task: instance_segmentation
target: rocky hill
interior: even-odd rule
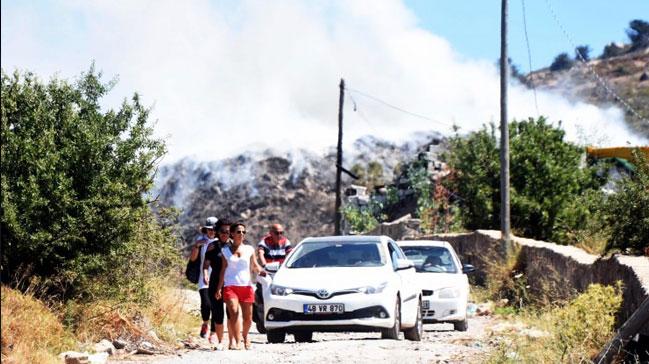
[[[566,70],[552,71],[546,68],[533,72],[526,77],[529,86],[533,86],[539,89],[547,89],[562,93],[568,98],[574,100],[583,100],[596,105],[607,106],[614,104],[626,110],[625,118],[631,129],[644,136],[649,137],[649,105],[649,49],[645,48],[634,52],[627,52],[618,56],[590,60],[587,64],[576,62],[574,66]],[[640,114],[644,121],[639,117],[628,111],[619,99],[616,99],[596,77],[593,71],[603,79],[608,87]]]
[[[255,242],[267,232],[270,224],[277,222],[284,223],[289,239],[296,242],[307,236],[329,234],[333,233],[335,193],[335,149],[321,155],[305,150],[295,150],[283,152],[268,150],[249,152],[230,158],[216,161],[200,162],[185,158],[174,164],[161,167],[157,175],[154,192],[162,206],[172,206],[181,209],[180,221],[183,238],[187,243],[197,232],[197,228],[207,216],[228,217],[232,220],[242,220],[247,224],[250,242]],[[417,153],[434,140],[438,141],[442,138],[438,133],[429,132],[415,134],[407,143],[399,144],[368,136],[356,140],[351,149],[346,151],[344,166],[348,167],[356,163],[366,164],[373,160],[382,163],[385,181],[391,181],[396,165],[417,157]],[[353,181],[349,176],[343,176],[343,182],[346,186]]]

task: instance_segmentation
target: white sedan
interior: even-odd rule
[[[293,334],[297,342],[311,341],[313,332],[379,331],[383,338],[399,340],[402,330],[408,340],[420,341],[423,333],[423,324],[421,318],[421,290],[416,286],[414,265],[393,240],[385,236],[332,236],[305,239],[293,251],[277,271],[272,280],[263,282],[264,314],[267,338],[270,343],[280,343],[285,341],[286,334]],[[268,271],[276,270],[279,266],[274,262],[265,266]]]
[[[418,283],[422,291],[423,300],[422,305],[424,323],[449,322],[454,324],[454,329],[460,331],[466,331],[468,327],[466,316],[466,311],[469,293],[469,286],[467,274],[475,270],[474,266],[467,264],[463,266],[452,246],[447,241],[415,240],[413,241],[401,241],[397,242],[408,258],[415,263],[417,273]]]

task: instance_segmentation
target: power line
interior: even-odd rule
[[[430,121],[439,124],[449,127],[453,128],[453,125],[442,122],[439,121],[426,116],[409,111],[402,108],[389,103],[374,96],[368,94],[361,91],[346,87],[345,89],[351,92],[353,92],[370,99],[384,105],[388,107],[409,115],[415,117]]]
[[[617,101],[621,103],[625,107],[627,111],[631,113],[639,119],[645,122],[649,123],[649,121],[637,111],[611,88],[609,87],[607,83],[584,58],[581,52],[576,52],[577,57],[581,63],[583,63],[593,75],[598,83]],[[563,26],[559,20],[549,0],[545,0],[551,14],[555,22],[567,39],[573,49],[577,49],[576,44],[571,36]]]
[[[369,120],[358,106],[357,102],[355,100],[351,94],[352,93],[350,93],[345,94],[349,97],[353,105],[353,111],[358,114],[361,119],[368,125],[373,132],[377,133],[377,129],[374,126]]]
[[[524,29],[524,33],[526,42],[528,57],[529,73],[531,74],[533,70],[532,67],[532,58],[531,51],[528,34],[526,20],[526,15],[525,0],[521,0],[522,6],[523,21]],[[540,116],[537,97],[536,88],[531,79],[529,84],[532,86],[534,98],[535,108],[537,113],[537,117]]]

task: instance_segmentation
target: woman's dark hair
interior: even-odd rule
[[[245,228],[246,228],[245,224],[243,222],[240,221],[230,224],[230,233],[235,233],[238,227],[241,226]]]

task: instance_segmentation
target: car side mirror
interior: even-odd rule
[[[407,269],[414,268],[414,263],[408,259],[398,259],[396,260],[397,266],[396,270],[403,270]]]
[[[280,266],[279,262],[272,262],[265,265],[264,270],[271,273],[276,273],[278,270]]]
[[[465,274],[471,273],[475,271],[476,270],[474,266],[470,264],[463,264],[462,272]]]

